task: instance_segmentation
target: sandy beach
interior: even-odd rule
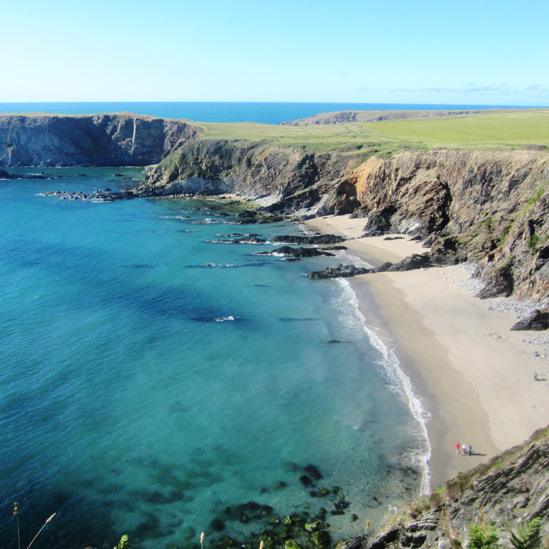
[[[511,332],[510,328],[529,305],[507,298],[480,300],[474,296],[479,284],[471,276],[471,266],[457,266],[401,272],[364,275],[349,279],[358,296],[362,312],[381,337],[394,347],[404,372],[410,377],[416,394],[429,415],[428,428],[432,452],[430,467],[433,487],[451,477],[526,439],[535,430],[549,423],[549,335],[543,332]],[[314,219],[306,223],[309,229],[343,235],[351,239],[345,243],[351,253],[374,265],[387,261],[397,261],[408,255],[427,251],[420,243],[403,234],[403,239],[387,240],[382,237],[360,237],[365,220],[338,216]],[[454,445],[458,441],[472,445],[475,456],[456,455]],[[535,381],[535,373],[544,376],[548,381]]]

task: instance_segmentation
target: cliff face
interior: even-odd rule
[[[151,193],[168,194],[206,190],[216,192],[234,192],[244,196],[263,200],[263,204],[273,211],[289,213],[304,209],[311,209],[316,212],[334,213],[350,213],[359,206],[355,196],[354,184],[345,181],[345,175],[362,163],[365,157],[358,152],[350,153],[314,153],[270,145],[225,141],[196,140],[188,142],[168,157],[150,173],[148,189]],[[205,182],[210,183],[204,188]]]
[[[391,157],[366,156],[359,151],[322,153],[237,142],[196,140],[185,143],[151,172],[148,185],[143,191],[152,194],[170,194],[204,189],[203,181],[209,181],[208,191],[234,192],[253,198],[260,198],[270,211],[316,215],[351,213],[365,218],[365,231],[369,234],[400,232],[416,235],[425,240],[438,252],[455,255],[456,261],[471,260],[479,262],[482,277],[486,284],[483,296],[518,294],[543,298],[549,295],[549,154],[544,151],[521,150],[499,151],[404,151]]]
[[[438,251],[456,252],[458,258],[478,261],[485,270],[482,274],[487,284],[483,296],[514,293],[543,297],[549,293],[549,154],[539,151],[432,151],[419,153],[403,152],[389,159],[369,158],[352,176],[360,205],[360,213],[366,217],[366,231],[372,234],[394,231],[417,234],[428,241]]]
[[[509,546],[509,532],[535,518],[542,519],[541,535],[547,537],[549,533],[549,479],[547,472],[549,468],[549,440],[546,429],[532,435],[532,439],[521,446],[509,450],[489,462],[454,478],[438,489],[428,498],[423,498],[393,517],[392,524],[377,535],[355,539],[344,544],[343,549],[372,549],[436,547],[448,549],[465,545],[470,525],[482,523],[495,525],[499,530],[499,535],[504,547]]]
[[[35,116],[13,115],[0,115],[0,166],[62,166],[91,165],[96,166],[147,165],[159,162],[167,154],[188,139],[196,137],[201,132],[198,128],[177,120],[168,120],[128,115],[58,116],[51,115]]]

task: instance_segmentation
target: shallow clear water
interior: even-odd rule
[[[340,285],[331,281],[311,281],[303,275],[329,260],[323,259],[292,263],[252,254],[271,246],[205,244],[219,233],[253,231],[267,237],[301,230],[290,224],[238,226],[203,202],[138,200],[101,204],[38,197],[39,192],[55,189],[89,190],[131,183],[108,169],[50,169],[62,179],[0,181],[0,437],[0,547],[13,547],[16,532],[10,516],[11,502],[19,500],[24,540],[54,511],[59,514],[43,535],[41,547],[111,546],[120,534],[128,531],[137,547],[149,548],[194,542],[202,529],[212,536],[209,524],[227,506],[252,500],[272,505],[281,514],[308,506],[334,508],[330,499],[312,498],[299,481],[303,466],[313,462],[323,473],[322,487],[340,486],[352,506],[346,516],[329,518],[337,537],[352,534],[419,486],[417,468],[409,468],[413,451],[421,445],[421,434],[405,400],[384,374],[382,355],[365,339],[363,328]],[[226,522],[226,533],[240,535],[259,525]],[[131,177],[140,172],[116,169]],[[274,489],[279,480],[289,487]],[[361,517],[351,523],[351,512]]]

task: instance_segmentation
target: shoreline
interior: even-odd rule
[[[534,373],[541,372],[549,379],[549,337],[541,332],[511,332],[510,327],[516,320],[516,302],[509,298],[496,298],[482,301],[472,295],[479,284],[470,278],[470,273],[465,265],[391,273],[377,273],[349,278],[349,283],[357,297],[360,311],[367,322],[366,334],[370,330],[393,352],[403,373],[411,381],[411,389],[428,418],[426,423],[431,452],[429,468],[433,488],[457,474],[487,460],[500,452],[528,438],[534,430],[549,423],[548,382],[535,382]],[[386,240],[382,237],[360,237],[365,219],[351,219],[345,216],[332,216],[325,218],[317,218],[304,222],[307,228],[323,233],[336,233],[351,239],[345,242],[349,253],[373,265],[386,261],[397,261],[408,255],[428,251],[421,244],[404,235],[394,240]],[[454,446],[457,441],[472,445],[475,456],[457,455]]]

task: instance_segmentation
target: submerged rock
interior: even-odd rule
[[[323,478],[323,477],[320,471],[316,466],[312,464],[308,464],[308,465],[304,467],[304,470],[308,475],[316,480],[319,480]]]
[[[296,258],[310,257],[323,256],[333,256],[333,254],[320,248],[290,247],[292,246],[281,246],[270,251],[260,252],[255,255],[266,255],[270,256],[274,255],[285,256],[290,256]]]

